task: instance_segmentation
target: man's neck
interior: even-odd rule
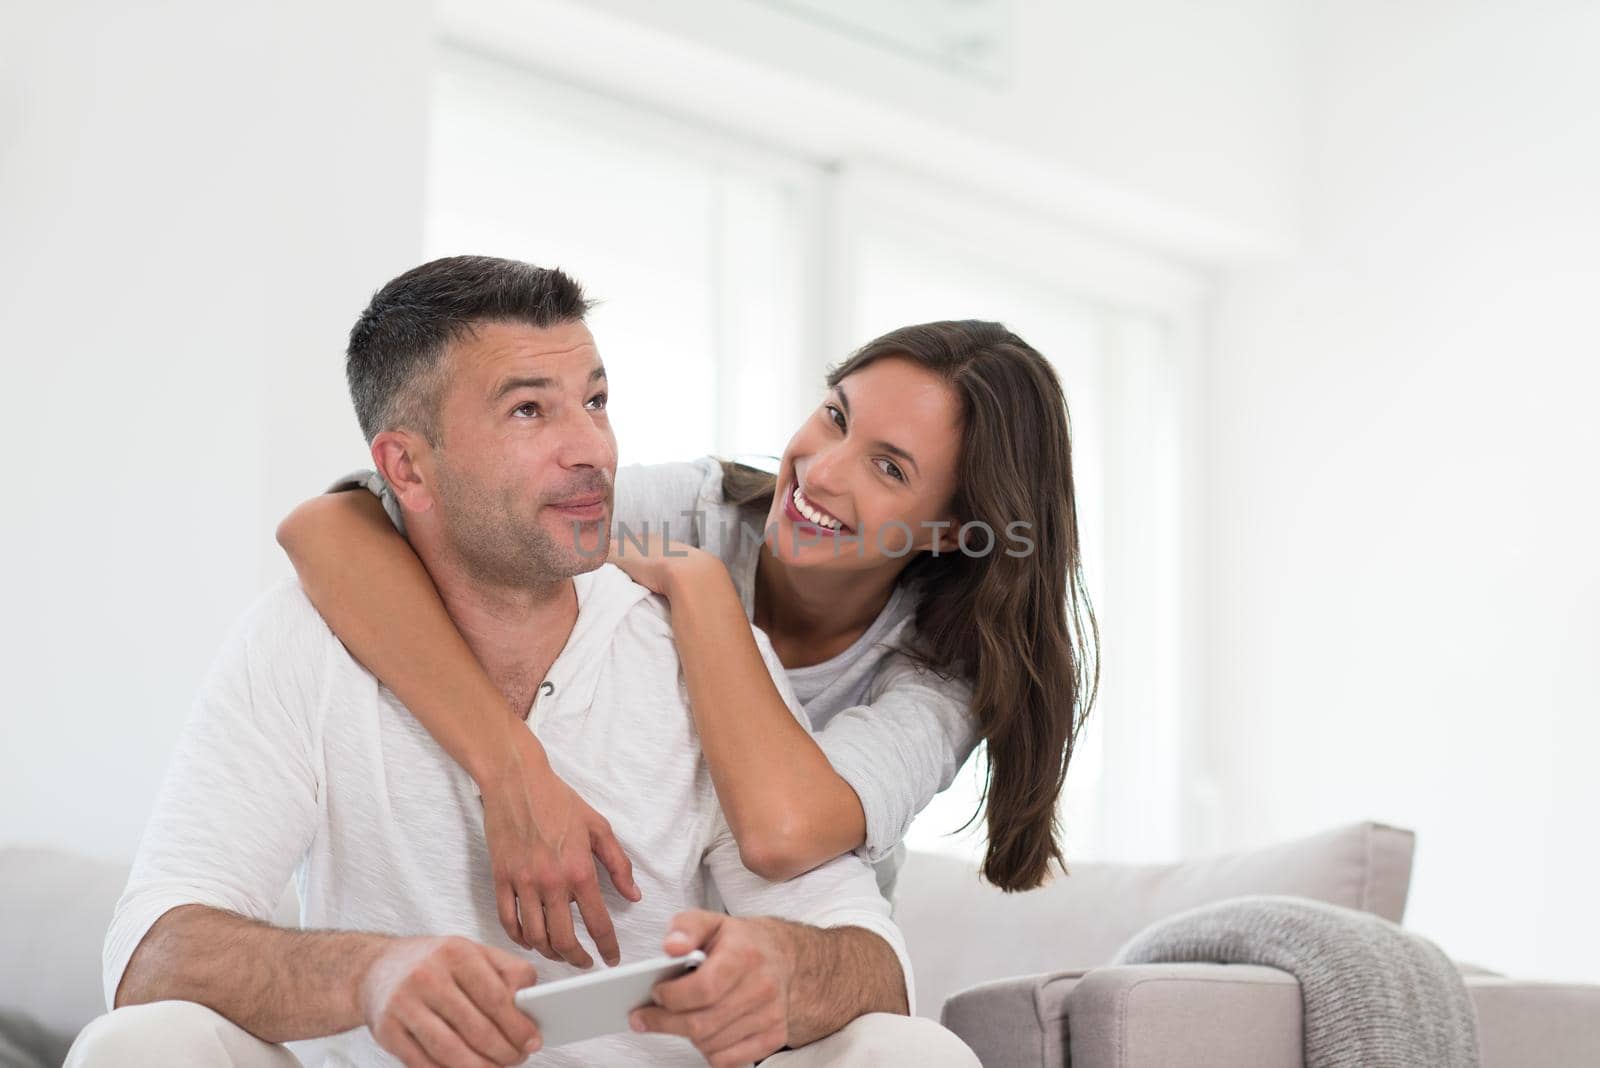
[[[455,561],[432,559],[426,564],[448,612],[481,665],[517,715],[526,717],[537,687],[565,645],[576,622],[578,606],[575,583],[567,577],[533,585],[512,587],[488,583],[470,574]]]

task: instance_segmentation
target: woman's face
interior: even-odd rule
[[[788,442],[777,477],[777,489],[766,522],[768,548],[788,565],[865,570],[900,561],[937,545],[940,551],[956,551],[956,517],[951,513],[962,434],[959,399],[945,380],[909,360],[891,357],[876,360],[842,378]]]

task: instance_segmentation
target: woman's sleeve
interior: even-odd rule
[[[390,520],[402,535],[406,534],[402,508],[385,479],[376,470],[362,469],[344,476],[333,483],[323,492],[330,493],[356,489],[363,489],[377,496]]]
[[[876,864],[901,841],[915,816],[940,792],[947,788],[976,745],[977,731],[970,709],[971,683],[959,678],[944,678],[897,652],[885,658],[867,694],[868,703],[841,710],[815,736],[836,772],[856,791],[866,816],[866,841],[857,853]]]
[[[648,536],[664,533],[673,541],[701,547],[709,508],[722,500],[721,465],[714,457],[707,456],[694,461],[627,465],[618,468],[614,485],[613,515],[614,547],[617,539],[632,538],[642,543]]]

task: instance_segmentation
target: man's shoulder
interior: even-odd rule
[[[290,712],[297,727],[307,728],[314,710],[321,707],[331,679],[332,657],[344,649],[318,614],[296,579],[275,582],[258,595],[237,619],[211,663],[201,688],[204,704],[237,710],[279,708]]]
[[[641,646],[652,654],[648,659],[662,666],[668,666],[681,679],[681,661],[672,624],[672,608],[667,598],[657,594],[648,594],[631,607],[624,621],[636,654]],[[781,698],[798,721],[809,731],[811,725],[795,695],[785,669],[765,632],[753,623],[749,623],[751,634],[771,678]]]
[[[652,592],[635,603],[631,608],[629,618],[632,624],[654,634],[671,636],[671,610],[670,603],[666,597]]]
[[[631,608],[626,619],[635,634],[653,641],[663,642],[671,646],[669,651],[676,658],[676,642],[672,626],[672,610],[669,600],[663,595],[651,593],[635,603]],[[754,639],[770,666],[776,662],[776,655],[765,632],[752,623],[750,627]]]
[[[650,593],[631,604],[620,621],[614,639],[621,638],[628,646],[627,654],[631,659],[644,652],[647,660],[665,665],[670,664],[673,671],[678,671],[679,657],[672,626],[670,602],[662,595]]]
[[[326,650],[330,642],[338,643],[333,633],[310,600],[297,578],[289,577],[273,583],[257,597],[241,616],[236,629],[250,647],[259,653],[286,655]]]

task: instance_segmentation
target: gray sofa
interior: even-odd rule
[[[1295,894],[1402,920],[1409,885],[1414,838],[1411,832],[1366,821],[1261,850],[1167,865],[1075,865],[1072,875],[1034,893],[1007,896],[982,883],[967,864],[949,858],[912,853],[902,874],[897,914],[911,948],[921,1011],[960,1033],[987,1066],[1074,1066],[1078,1068],[1301,1068],[1301,1003],[1294,978],[1269,967],[1199,964],[1104,967],[1120,944],[1150,922],[1197,905],[1243,894]],[[45,849],[0,849],[0,1064],[58,1064],[76,1031],[103,1010],[99,973],[101,938],[126,876],[126,867]],[[1514,981],[1462,964],[1479,1015],[1484,1068],[1576,1068],[1600,1065],[1600,986]],[[294,922],[292,892],[279,910],[280,922]]]
[[[1247,894],[1291,894],[1370,912],[1400,923],[1408,894],[1415,838],[1411,831],[1363,821],[1264,849],[1167,865],[1079,865],[1071,876],[1027,895],[1004,895],[981,883],[962,865],[937,857],[915,856],[902,874],[897,918],[907,932],[924,1012],[942,1004],[941,1020],[971,1045],[986,1066],[1107,1068],[1303,1068],[1300,991],[1294,978],[1274,968],[1215,964],[1104,966],[1121,944],[1149,923],[1199,905]],[[1470,964],[1458,964],[1478,1011],[1483,1068],[1600,1068],[1600,986],[1511,980]]]

